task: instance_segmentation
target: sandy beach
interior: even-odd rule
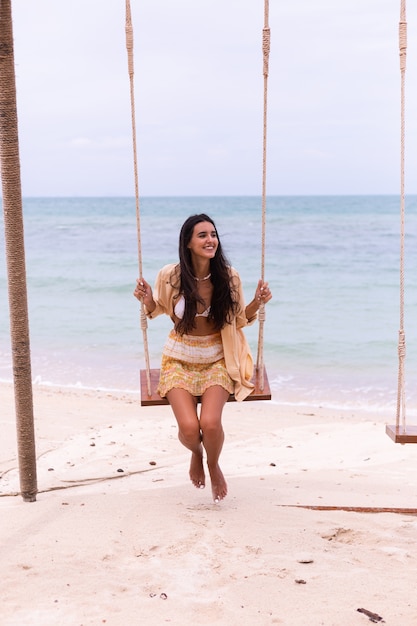
[[[395,444],[385,433],[385,423],[393,421],[394,416],[307,406],[284,406],[276,402],[228,403],[224,415],[226,438],[221,464],[228,481],[229,497],[218,505],[212,503],[210,487],[197,491],[188,480],[188,453],[177,441],[175,424],[169,407],[142,407],[136,395],[34,387],[34,401],[39,493],[35,503],[25,503],[20,496],[16,456],[16,433],[12,385],[0,385],[1,420],[0,507],[2,604],[0,626],[97,626],[218,624],[222,625],[353,626],[379,622],[392,626],[417,624],[417,603],[414,592],[417,569],[417,516],[403,512],[358,512],[359,507],[393,509],[417,508],[417,448]]]

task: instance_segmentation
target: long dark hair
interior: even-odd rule
[[[214,221],[207,214],[197,214],[189,217],[184,223],[181,229],[179,238],[180,294],[184,296],[185,302],[185,309],[183,318],[177,323],[176,330],[181,333],[189,333],[195,326],[195,317],[197,310],[197,303],[205,304],[198,293],[192,262],[191,252],[188,246],[192,237],[195,226],[202,222],[210,222],[217,234],[218,246],[214,258],[210,260],[210,279],[214,287],[212,296],[210,312],[208,318],[213,323],[215,330],[221,330],[226,323],[230,323],[238,308],[238,302],[236,288],[232,283],[230,265],[223,251]]]

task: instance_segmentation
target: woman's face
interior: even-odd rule
[[[215,256],[218,246],[218,239],[216,230],[211,222],[200,222],[194,226],[192,237],[188,245],[192,257],[203,259],[211,259]]]

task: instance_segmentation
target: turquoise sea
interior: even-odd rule
[[[395,417],[398,362],[400,217],[398,197],[385,196],[271,197],[267,199],[266,274],[275,298],[267,305],[265,329],[265,361],[275,401],[295,404],[306,402],[328,406],[377,408]],[[23,200],[33,379],[35,384],[101,389],[139,391],[139,370],[144,367],[143,345],[138,302],[131,296],[138,273],[138,249],[134,198],[28,198]],[[252,296],[261,270],[261,199],[256,197],[156,197],[141,199],[141,234],[144,277],[152,283],[160,266],[177,260],[178,231],[185,218],[196,212],[206,212],[215,220],[225,252],[241,275],[248,301]],[[406,370],[408,405],[412,412],[417,406],[417,196],[406,198],[406,266],[405,281],[407,361]],[[12,381],[4,236],[0,238],[0,380]],[[158,367],[162,346],[171,324],[167,317],[149,321],[148,335],[152,367]],[[258,326],[247,328],[247,336],[256,355]]]

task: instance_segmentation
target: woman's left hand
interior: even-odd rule
[[[259,304],[263,303],[265,304],[271,300],[272,294],[268,286],[268,282],[264,282],[260,279],[257,286],[254,299]]]

